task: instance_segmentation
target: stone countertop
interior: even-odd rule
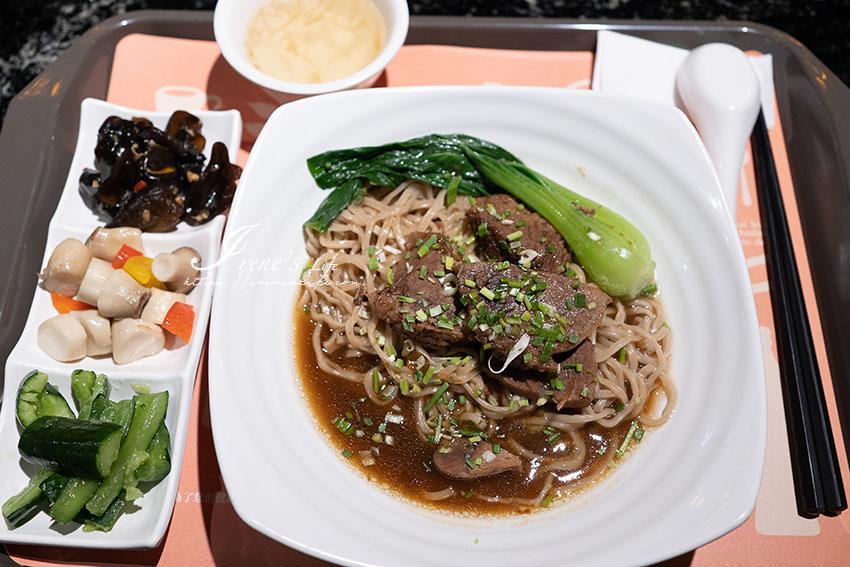
[[[850,0],[816,0],[805,2],[790,0],[756,0],[740,2],[729,0],[408,0],[412,15],[446,15],[488,17],[494,16],[544,18],[708,20],[747,20],[772,26],[793,36],[804,44],[846,84],[850,84],[850,36],[846,29],[849,22]],[[5,114],[9,100],[45,68],[84,31],[106,18],[132,10],[149,9],[213,9],[216,0],[61,0],[15,1],[0,2],[0,104],[0,121]]]

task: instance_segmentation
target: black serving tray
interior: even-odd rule
[[[567,51],[594,51],[598,30],[612,30],[689,49],[708,42],[726,42],[744,49],[773,54],[776,95],[821,321],[844,438],[850,440],[850,349],[843,344],[850,331],[850,90],[805,47],[787,34],[766,26],[744,22],[688,22],[440,17],[412,16],[407,44],[442,44],[489,48]],[[213,41],[212,12],[140,11],[110,18],[86,32],[55,62],[11,101],[0,137],[0,361],[5,361],[21,333],[27,316],[45,244],[48,224],[57,204],[73,154],[79,124],[80,102],[87,97],[106,98],[115,45],[128,34],[139,33]],[[0,553],[0,566],[10,560]]]

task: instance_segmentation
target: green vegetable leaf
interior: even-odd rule
[[[434,134],[388,145],[328,151],[307,159],[308,170],[321,189],[335,189],[305,225],[320,232],[325,232],[335,217],[370,184],[374,186],[396,186],[407,180],[417,180],[445,189],[451,188],[452,193],[476,196],[488,195],[493,192],[493,186],[482,175],[464,152],[462,147],[469,147],[480,154],[501,160],[517,161],[516,157],[497,145],[467,135],[451,134]]]
[[[365,194],[366,188],[359,178],[352,178],[335,188],[325,199],[310,219],[304,223],[305,225],[319,232],[326,232],[333,221],[347,206],[353,202],[359,202]]]

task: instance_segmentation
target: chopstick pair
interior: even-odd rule
[[[764,116],[760,110],[752,136],[755,173],[768,271],[781,378],[785,402],[787,424],[798,511],[801,516],[836,515],[847,508],[847,504],[812,338],[798,271]]]

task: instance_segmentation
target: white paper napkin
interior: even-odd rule
[[[675,78],[679,67],[688,54],[688,50],[654,42],[610,31],[603,30],[598,32],[591,90],[633,95],[675,105]],[[762,105],[768,129],[774,128],[774,93],[772,55],[759,56],[750,56],[760,81]]]

